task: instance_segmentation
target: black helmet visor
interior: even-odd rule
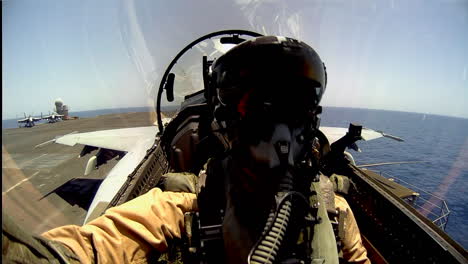
[[[235,110],[239,113],[241,117],[254,116],[261,119],[266,118],[285,123],[297,122],[301,122],[314,115],[316,107],[320,99],[322,92],[322,88],[319,83],[306,78],[297,77],[288,79],[273,79],[269,80],[261,79],[254,79],[248,78],[236,88],[246,91],[238,101]]]

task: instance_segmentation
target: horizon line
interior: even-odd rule
[[[445,117],[457,118],[464,119],[468,119],[468,116],[449,115],[445,114],[426,113],[422,112],[412,112],[403,110],[387,109],[365,108],[365,107],[343,106],[326,105],[322,105],[322,107],[343,108],[357,109],[366,110],[371,110],[384,111],[397,112],[414,114],[429,115]],[[138,108],[142,108],[153,109],[155,113],[156,111],[155,107],[150,106],[132,106],[128,107],[118,107],[110,108],[90,109],[86,110],[72,111],[71,113],[75,112],[79,113],[80,112],[99,111],[104,110],[114,110],[123,109]],[[19,118],[23,118],[21,117],[16,117],[14,118],[2,119],[2,121],[12,120],[16,120]],[[164,106],[175,107],[181,107],[178,105],[166,105]],[[30,115],[33,116],[35,115]]]

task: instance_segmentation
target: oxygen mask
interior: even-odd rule
[[[318,120],[317,112],[299,112],[299,107],[290,104],[292,109],[285,111],[284,104],[277,104],[273,101],[266,100],[260,105],[251,105],[252,101],[257,100],[251,96],[239,104],[238,109],[242,117],[238,124],[236,141],[232,150],[230,180],[231,184],[230,193],[240,223],[249,229],[256,242],[250,252],[248,259],[250,263],[267,263],[271,261],[289,259],[292,252],[302,251],[305,257],[308,246],[302,243],[299,251],[297,241],[301,234],[305,225],[309,210],[310,182],[318,180],[318,161],[313,154],[315,134]],[[302,238],[303,242],[308,239]]]

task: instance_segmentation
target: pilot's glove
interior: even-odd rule
[[[195,193],[197,184],[198,178],[195,174],[187,172],[170,172],[172,173],[167,173],[163,175],[161,180],[157,187],[161,188],[164,191],[178,192],[182,192]]]
[[[169,240],[180,238],[184,227],[184,212],[198,210],[195,194],[187,193],[163,192],[159,188],[154,188],[147,193],[123,204],[107,210],[105,214],[82,226],[69,225],[53,229],[42,234],[45,238],[63,243],[77,255],[82,263],[135,263],[150,262],[150,253],[155,249],[160,252],[167,250]]]

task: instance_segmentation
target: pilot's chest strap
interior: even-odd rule
[[[318,209],[317,214],[320,219],[319,223],[314,225],[312,245],[312,255],[313,263],[320,263],[320,260],[327,261],[323,263],[338,263],[338,253],[336,241],[336,235],[334,231],[333,224],[328,213],[328,207],[334,208],[334,194],[327,177],[321,175],[320,182],[312,182],[311,190],[316,192],[315,197],[310,197],[311,204],[317,204]]]
[[[344,224],[347,216],[347,212],[337,207],[335,203],[335,192],[347,193],[350,184],[348,178],[344,176],[334,174],[329,178],[323,175],[320,175],[320,189],[322,196],[323,201],[325,204],[329,219],[332,226],[339,254],[343,253],[342,252],[343,242],[345,238],[345,228]]]
[[[200,170],[197,188],[199,211],[191,216],[193,235],[191,246],[189,253],[194,259],[198,259],[197,263],[223,263],[225,259],[224,250],[224,246],[222,230],[222,224],[224,216],[224,211],[226,204],[225,200],[224,179],[222,176],[228,173],[226,164],[223,164],[229,160],[221,156],[208,160],[201,171]]]
[[[221,160],[210,161],[199,174],[197,190],[199,194],[199,201],[200,213],[194,213],[186,214],[185,220],[186,232],[186,251],[188,254],[188,259],[197,260],[198,263],[221,263],[224,259],[224,246],[222,234],[222,221],[224,214],[223,210],[225,205],[224,196],[223,184],[222,177],[216,178],[216,175],[224,175],[224,171]],[[320,182],[314,184],[310,187],[317,190],[317,196],[313,200],[321,204],[319,211],[319,215],[323,220],[321,223],[314,226],[314,242],[312,248],[313,259],[319,260],[323,258],[328,260],[337,259],[342,247],[342,241],[345,236],[344,222],[347,215],[345,211],[336,208],[334,192],[336,188],[327,176],[321,175]]]

